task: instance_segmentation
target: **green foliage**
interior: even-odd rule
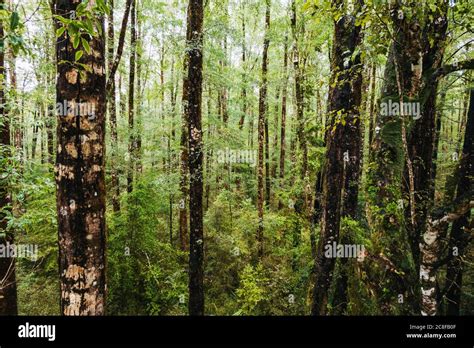
[[[24,171],[22,179],[14,186],[15,198],[13,213],[10,217],[8,224],[10,230],[14,232],[16,245],[33,245],[37,247],[38,254],[36,259],[32,258],[18,258],[17,265],[17,278],[23,280],[18,285],[19,310],[20,314],[31,315],[59,315],[59,280],[57,275],[58,269],[57,261],[58,257],[56,209],[55,198],[55,184],[48,166],[38,166]]]
[[[185,255],[169,244],[166,230],[166,226],[160,213],[163,197],[160,193],[159,188],[148,176],[136,182],[134,191],[123,198],[121,212],[109,217],[109,230],[108,271],[110,288],[108,300],[108,309],[110,313],[122,315],[145,315],[184,314],[185,306],[179,303],[180,296],[186,293],[187,288],[185,266]]]
[[[256,315],[260,314],[258,307],[265,298],[266,292],[266,284],[269,280],[264,277],[262,265],[260,264],[255,267],[249,265],[245,266],[240,279],[240,286],[236,292],[240,308],[236,315]]]

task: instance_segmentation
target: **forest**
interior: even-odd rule
[[[106,316],[403,316],[474,315],[474,84],[474,0],[0,0],[0,315]]]

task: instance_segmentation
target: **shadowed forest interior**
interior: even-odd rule
[[[473,180],[474,173],[473,0],[0,0],[0,315],[469,315],[474,315]]]

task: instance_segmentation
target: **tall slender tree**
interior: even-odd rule
[[[17,315],[17,294],[15,264],[15,258],[9,257],[0,257],[0,315]],[[5,92],[5,33],[3,25],[3,21],[0,21],[0,156],[5,164],[7,164],[11,155],[10,146],[10,123],[6,107]],[[0,239],[0,245],[4,248],[8,248],[14,241],[12,233],[6,230],[7,226],[6,212],[10,203],[10,196],[8,190],[8,185],[5,178],[0,178],[0,234],[3,235]],[[5,10],[5,5],[4,0],[0,0],[0,9]],[[8,177],[8,175],[2,175],[2,177]],[[8,168],[6,165],[1,168]]]
[[[120,202],[119,198],[120,194],[120,188],[119,175],[117,165],[118,144],[117,123],[116,98],[116,88],[115,79],[110,82],[110,88],[106,91],[108,92],[107,99],[108,112],[110,127],[111,149],[111,153],[110,157],[111,161],[111,181],[110,190],[112,193],[112,202],[113,210],[117,213],[120,209]],[[107,53],[108,65],[108,74],[110,75],[113,68],[114,60],[115,32],[114,34],[114,0],[109,0],[108,31]]]
[[[259,96],[258,134],[258,150],[257,191],[258,194],[257,199],[258,220],[257,235],[257,253],[259,258],[263,257],[264,229],[264,158],[265,130],[265,122],[267,107],[267,89],[268,55],[268,51],[270,43],[268,34],[270,27],[270,14],[271,0],[266,0],[265,25],[265,34],[262,58],[261,81]]]
[[[129,139],[128,149],[129,153],[129,160],[127,176],[127,190],[130,194],[133,191],[135,166],[136,161],[137,143],[135,119],[135,85],[136,69],[137,47],[136,11],[137,4],[137,0],[132,0],[130,17],[131,15],[130,36],[130,44],[131,48],[129,62],[129,81],[128,104],[128,117]]]
[[[279,168],[279,172],[280,186],[282,186],[285,175],[285,166],[286,144],[286,128],[287,106],[287,100],[288,78],[288,34],[285,37],[284,51],[283,64],[283,85],[282,90],[281,113],[281,123],[280,127],[281,131],[280,136],[280,151]]]
[[[203,198],[203,157],[202,118],[203,50],[203,29],[204,9],[203,0],[189,0],[188,11],[188,30],[189,36],[187,42],[188,68],[188,92],[187,97],[188,119],[189,149],[189,164],[190,186],[189,194],[190,218],[190,244],[189,267],[189,315],[204,315],[204,287],[203,283],[204,273],[203,267],[204,255],[203,212],[202,202]]]

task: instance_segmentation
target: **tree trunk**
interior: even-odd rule
[[[265,203],[266,207],[270,207],[271,191],[271,184],[270,161],[269,138],[268,114],[268,106],[265,101],[266,106],[264,126],[265,140],[264,138],[265,144]]]
[[[258,128],[258,165],[257,182],[258,180],[257,195],[258,224],[257,231],[257,253],[259,260],[263,255],[263,247],[264,237],[263,239],[264,225],[263,219],[264,217],[263,209],[264,203],[264,154],[265,132],[265,123],[267,104],[267,81],[268,59],[269,39],[268,34],[270,27],[270,0],[266,0],[265,29],[265,34],[262,60],[261,83],[259,95],[259,105]]]
[[[138,0],[137,0],[136,7],[135,15],[136,19],[136,42],[135,46],[136,64],[136,76],[137,80],[135,113],[136,115],[135,145],[136,167],[136,173],[142,173],[143,169],[142,152],[142,130],[143,132],[142,123],[142,103],[143,99],[142,90],[142,83],[143,85],[142,76],[142,23],[140,19],[140,9]]]
[[[281,121],[280,148],[280,164],[279,170],[280,186],[282,186],[284,182],[285,170],[286,141],[286,127],[287,105],[287,98],[288,76],[288,37],[286,36],[285,38],[283,70],[283,79],[284,77],[282,92],[282,98]]]
[[[274,112],[274,118],[273,127],[274,131],[273,138],[271,165],[271,170],[270,172],[271,178],[276,179],[277,177],[278,155],[278,143],[279,123],[280,115],[279,111],[280,103],[279,105],[280,95],[281,90],[279,85],[277,88],[275,101]]]
[[[188,111],[189,86],[187,72],[189,65],[189,58],[186,54],[184,62],[183,94],[183,108],[181,126],[180,151],[180,190],[181,196],[179,204],[179,231],[180,247],[182,251],[187,250],[188,222],[187,212],[188,202],[188,174],[189,176],[188,161],[188,143],[189,139],[188,122],[188,117],[189,109]],[[188,30],[187,35],[188,42],[191,39],[189,31]],[[190,18],[188,15],[188,21]]]
[[[33,161],[36,157],[36,152],[38,143],[39,125],[39,119],[41,116],[41,109],[39,105],[37,105],[35,111],[33,115],[33,119],[32,140],[32,144],[31,157]]]
[[[203,152],[201,110],[202,105],[203,57],[203,28],[204,8],[202,0],[189,0],[188,13],[187,43],[188,65],[188,93],[187,97],[188,119],[189,148],[190,200],[190,244],[189,267],[189,315],[204,315],[204,291],[203,280],[204,274],[203,270],[204,252],[203,217],[202,201],[203,197]]]
[[[453,256],[448,263],[446,277],[446,286],[447,315],[460,315],[461,291],[463,276],[463,266],[469,238],[468,223],[469,225],[470,214],[470,210],[453,222],[450,238],[449,249],[449,253]],[[474,89],[471,88],[470,91],[468,116],[465,131],[464,143],[460,162],[459,179],[457,187],[457,199],[467,192],[472,192],[473,188],[472,183],[472,179],[474,176],[474,149],[473,145],[474,131]]]
[[[137,142],[135,124],[135,86],[136,64],[137,39],[136,26],[136,0],[132,0],[131,11],[130,43],[131,47],[129,66],[129,81],[128,116],[129,138],[128,150],[129,152],[129,162],[127,176],[127,190],[130,194],[133,190],[133,186],[135,166]]]
[[[308,161],[307,157],[308,153],[305,132],[304,105],[303,76],[303,72],[300,63],[300,54],[299,50],[297,20],[296,0],[292,0],[292,12],[291,25],[294,43],[293,44],[293,54],[294,76],[296,103],[296,110],[297,128],[296,126],[297,139],[299,143],[299,147],[302,154],[302,159],[301,178],[304,179],[308,174],[307,161]]]
[[[405,16],[403,11],[406,10],[401,3],[395,2],[390,4],[390,13],[392,25],[396,30],[390,47],[386,64],[380,101],[380,109],[377,115],[370,155],[370,169],[367,179],[368,185],[376,189],[369,192],[367,209],[369,220],[373,222],[372,228],[376,231],[383,231],[387,241],[385,245],[381,245],[381,252],[393,255],[391,262],[397,265],[402,265],[401,270],[407,275],[403,278],[387,276],[385,271],[378,275],[382,280],[378,288],[377,298],[380,303],[381,312],[387,314],[393,310],[394,304],[398,303],[397,296],[402,295],[409,300],[398,306],[401,312],[414,314],[417,310],[418,296],[412,296],[419,290],[411,288],[416,283],[417,271],[408,255],[402,255],[397,251],[410,248],[410,244],[404,236],[403,223],[400,212],[407,207],[400,194],[401,178],[405,161],[413,174],[413,159],[410,155],[406,138],[406,123],[412,121],[402,112],[394,114],[389,112],[384,113],[382,107],[389,108],[394,103],[401,109],[401,101],[415,103],[420,91],[422,74],[422,30],[418,18]],[[412,185],[414,176],[410,174],[408,180],[410,186],[408,199],[414,203]],[[392,288],[392,292],[384,292],[383,288]],[[413,217],[411,208],[409,218]]]
[[[436,20],[428,24],[423,37],[425,47],[422,68],[424,84],[419,94],[424,98],[420,106],[421,115],[414,124],[408,138],[408,150],[409,156],[413,163],[414,191],[416,205],[414,207],[415,214],[414,225],[411,218],[412,204],[409,199],[405,210],[407,234],[410,240],[414,261],[417,266],[420,261],[420,239],[423,234],[428,213],[434,204],[436,168],[433,164],[433,157],[435,152],[436,136],[436,107],[438,91],[438,80],[432,80],[433,72],[441,66],[444,53],[448,23],[447,18],[447,4],[444,8],[432,13]],[[403,195],[408,198],[410,193],[409,180],[409,167],[405,165],[403,185]]]
[[[374,63],[372,64],[371,73],[370,91],[369,114],[369,128],[368,133],[369,147],[369,151],[370,153],[370,148],[373,140],[374,134],[374,124],[376,108],[375,99],[376,101],[376,64]]]
[[[113,211],[116,212],[120,211],[120,188],[119,175],[117,165],[118,144],[117,125],[116,98],[116,91],[115,80],[111,80],[110,87],[108,91],[108,110],[110,126],[111,154],[110,153],[111,167],[111,183],[110,190],[112,193],[112,201]],[[108,19],[108,59],[109,79],[114,62],[114,0],[109,0],[109,5],[110,13]]]
[[[53,164],[53,160],[55,152],[54,151],[55,148],[53,131],[54,123],[54,109],[53,105],[49,105],[47,111],[45,126],[46,126],[47,149],[48,157],[48,163]]]
[[[242,130],[244,124],[247,111],[247,89],[246,82],[247,84],[246,69],[246,55],[247,51],[246,46],[246,27],[245,6],[245,2],[243,1],[241,2],[242,10],[242,19],[241,23],[242,29],[242,56],[241,60],[242,68],[242,87],[241,92],[242,108],[242,112],[239,123],[239,129]]]
[[[361,143],[360,120],[361,88],[362,83],[360,54],[356,53],[361,42],[361,28],[355,24],[355,15],[344,16],[335,22],[334,41],[331,65],[331,90],[329,94],[329,112],[331,116],[331,129],[327,137],[327,151],[325,159],[323,185],[321,235],[317,251],[315,266],[315,282],[312,311],[312,315],[325,315],[329,289],[335,264],[335,258],[329,258],[325,256],[325,246],[334,242],[339,243],[339,233],[341,214],[354,215],[357,206],[358,184],[360,169],[360,151]],[[335,0],[332,6],[336,7],[340,4],[340,0]],[[337,119],[339,114],[343,115],[341,119]]]
[[[17,315],[17,294],[15,264],[15,258],[7,257],[2,257],[0,260],[0,315]],[[8,159],[11,155],[10,146],[10,124],[6,108],[5,93],[5,46],[3,22],[0,22],[0,40],[1,44],[0,55],[0,73],[1,77],[0,84],[0,146],[1,156]],[[0,182],[0,233],[5,236],[0,238],[0,245],[6,247],[10,244],[14,244],[14,238],[12,234],[6,232],[7,222],[5,214],[1,212],[2,210],[5,211],[10,203],[10,196],[8,192],[8,186],[7,179],[1,179]],[[4,0],[0,0],[0,10],[5,8]]]
[[[56,103],[86,103],[88,111],[85,115],[80,112],[59,114],[57,130],[58,147],[55,170],[57,189],[57,204],[59,239],[59,265],[61,289],[61,314],[66,315],[103,315],[105,311],[106,281],[105,274],[106,258],[105,254],[106,240],[105,207],[105,167],[104,163],[105,145],[104,141],[106,102],[105,45],[103,18],[99,18],[100,33],[89,41],[91,53],[85,52],[79,62],[90,68],[80,77],[78,68],[71,64],[58,64]],[[57,38],[56,48],[57,62],[74,61],[77,50],[73,48],[72,40],[67,31]],[[79,3],[72,0],[67,1],[56,1],[53,5],[54,14],[65,17],[74,12]],[[61,22],[55,21],[57,29],[61,26]]]

